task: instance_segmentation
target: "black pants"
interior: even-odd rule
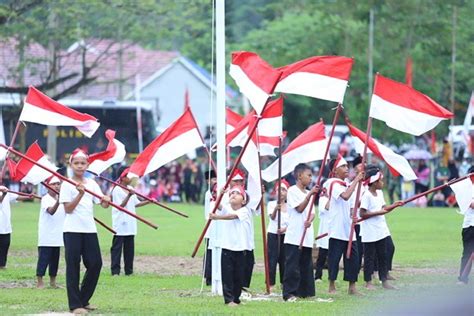
[[[462,232],[463,252],[461,260],[460,272],[459,277],[459,281],[461,281],[467,283],[468,279],[471,269],[469,269],[465,275],[462,275],[465,268],[471,256],[474,251],[474,226],[469,226],[471,227],[463,228]],[[472,269],[472,261],[471,263],[471,267]]]
[[[96,233],[77,233],[65,232],[64,237],[66,268],[66,283],[69,306],[70,310],[87,306],[95,290],[99,278],[102,265],[102,259],[98,239]],[[79,285],[80,275],[80,269],[81,257],[86,269],[86,271],[80,287]]]
[[[122,250],[123,248],[124,265],[125,275],[129,275],[133,273],[134,249],[134,235],[126,236],[120,236],[114,235],[113,238],[111,250],[111,271],[112,275],[119,275],[121,268],[121,262]]]
[[[249,288],[250,286],[254,266],[255,262],[254,251],[252,250],[245,250],[244,253],[244,273],[243,277],[242,286],[244,288]]]
[[[285,244],[285,271],[283,283],[283,299],[286,300],[293,296],[302,298],[315,296],[315,289],[312,259],[312,248],[304,247],[300,250],[298,245]]]
[[[318,256],[316,264],[315,275],[315,279],[322,279],[323,270],[327,260],[328,254],[328,249],[320,248],[319,249]]]
[[[278,234],[268,233],[267,236],[268,260],[269,260],[269,271],[270,285],[276,285],[276,274],[277,264],[279,267],[280,283],[283,283],[285,264],[284,238],[285,234],[281,234],[279,238]],[[278,244],[278,237],[280,240],[280,244]]]
[[[244,251],[233,251],[225,249],[222,249],[221,260],[221,277],[225,304],[232,302],[240,304],[240,297],[242,289],[243,280],[244,274]]]
[[[358,225],[355,225],[355,231],[356,235],[358,252],[359,255],[358,266],[359,264],[358,269],[360,271],[362,264],[362,260],[364,251],[363,250],[363,246],[362,239],[360,233],[360,224],[356,224]]]
[[[346,253],[348,245],[348,241],[331,238],[329,239],[328,258],[328,264],[329,280],[332,281],[338,280],[337,279],[339,268],[339,263],[342,255],[343,256],[344,272],[344,281],[353,282],[357,282],[359,269],[359,257],[357,243],[353,241],[352,245],[351,256],[347,260]]]
[[[372,275],[375,270],[374,270],[376,258],[378,258],[378,269],[379,279],[383,282],[387,280],[387,272],[388,274],[387,261],[388,258],[387,253],[387,247],[386,245],[388,237],[374,242],[368,242],[364,243],[364,279],[367,283],[372,280]]]
[[[205,242],[206,248],[206,254],[204,264],[203,262],[204,268],[204,277],[206,280],[206,285],[208,286],[212,285],[212,250],[208,248],[209,243],[209,239],[206,238],[206,244]]]
[[[392,265],[395,249],[395,248],[392,237],[388,236],[386,239],[386,260],[387,272],[392,270]],[[377,254],[376,254],[374,267],[374,271],[378,271],[378,268],[379,262]]]
[[[10,245],[11,239],[11,235],[10,233],[8,234],[0,234],[0,267],[5,267],[7,262],[7,258],[8,252]]]
[[[60,247],[54,247],[38,246],[38,259],[37,263],[36,276],[44,277],[47,267],[49,267],[49,277],[56,277],[58,269],[60,253]]]

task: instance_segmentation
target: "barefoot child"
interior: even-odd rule
[[[462,227],[462,234],[463,252],[462,256],[459,276],[458,281],[464,284],[468,284],[468,279],[472,266],[473,262],[471,260],[471,267],[466,269],[468,269],[466,273],[463,273],[467,266],[471,256],[474,254],[474,201],[473,199],[469,207],[464,214],[464,219]],[[474,177],[471,176],[471,180],[473,183],[472,187],[473,195],[474,197]],[[474,166],[471,166],[468,171],[468,173],[474,173]]]
[[[6,267],[8,252],[11,240],[12,227],[11,222],[11,202],[27,200],[31,200],[31,198],[26,196],[20,196],[16,194],[8,192],[8,188],[4,186],[0,186],[0,269],[5,269]]]
[[[372,282],[372,275],[374,271],[375,259],[376,255],[378,259],[378,267],[379,277],[385,289],[395,289],[389,283],[387,279],[388,268],[387,263],[387,240],[390,234],[384,215],[388,212],[384,209],[385,202],[382,190],[384,186],[383,175],[379,168],[372,166],[368,166],[365,180],[369,188],[362,197],[360,207],[360,215],[364,220],[361,224],[361,231],[364,253],[364,278],[367,289],[374,289]]]
[[[327,184],[329,199],[329,212],[331,212],[331,226],[329,232],[328,264],[329,282],[329,293],[336,293],[335,281],[337,280],[341,256],[343,256],[344,270],[344,280],[349,282],[348,294],[357,294],[356,285],[359,269],[359,257],[355,235],[354,233],[350,259],[346,255],[352,222],[350,206],[350,198],[355,192],[357,185],[364,178],[363,173],[359,173],[354,179],[352,183],[348,186],[344,181],[348,175],[348,164],[341,155],[339,157],[330,161],[329,168],[333,171],[334,177],[327,180]]]
[[[103,208],[107,208],[111,199],[107,196],[104,196],[99,186],[94,180],[86,178],[84,174],[88,166],[88,155],[80,149],[75,149],[71,155],[69,161],[73,174],[71,179],[77,183],[76,187],[67,182],[62,183],[60,193],[59,202],[63,204],[66,214],[64,224],[64,238],[66,269],[66,281],[69,310],[75,314],[85,314],[90,310],[97,309],[89,303],[95,289],[99,278],[102,265],[102,260],[93,213],[93,204],[100,203]],[[80,286],[80,268],[81,258],[84,263],[86,270],[84,277]],[[100,200],[85,192],[85,188],[104,197]]]
[[[221,262],[223,295],[225,304],[229,306],[236,306],[241,303],[240,298],[244,276],[244,251],[246,248],[246,239],[247,239],[245,226],[250,224],[251,211],[245,206],[248,198],[242,186],[233,186],[229,192],[229,204],[221,204],[219,212],[208,214],[212,220],[222,220],[222,228],[221,245],[222,249]]]
[[[283,299],[286,301],[294,301],[299,297],[303,298],[315,296],[314,273],[312,263],[312,250],[314,239],[313,223],[314,217],[314,209],[311,213],[309,221],[307,221],[312,195],[317,192],[317,186],[313,187],[309,192],[306,188],[310,185],[312,178],[312,170],[307,164],[298,164],[294,170],[294,176],[296,179],[296,185],[291,186],[288,190],[287,197],[287,206],[289,217],[284,243],[285,245],[285,271],[283,285]],[[305,228],[307,229],[301,251],[299,248],[300,242]]]
[[[125,276],[133,274],[134,248],[134,238],[137,233],[137,223],[136,219],[112,207],[112,217],[113,229],[117,232],[113,237],[111,249],[111,271],[112,275],[119,275],[121,269],[120,262],[121,264],[122,249],[123,251]],[[130,186],[131,179],[127,178],[128,168],[124,166],[119,169],[119,183],[131,189],[132,191],[128,191],[116,186],[113,188],[111,193],[113,201],[133,213],[136,213],[135,209],[149,203],[149,201],[142,201],[133,193],[133,187]]]
[[[49,267],[50,287],[57,288],[56,279],[60,254],[60,247],[64,246],[63,237],[63,228],[65,216],[64,206],[59,203],[57,193],[60,189],[61,182],[55,175],[46,181],[49,186],[56,191],[48,189],[48,193],[42,197],[40,211],[38,229],[38,257],[36,273],[37,277],[37,288],[44,288],[43,278],[47,267]]]
[[[279,266],[280,284],[283,284],[285,258],[284,245],[284,240],[287,224],[288,226],[288,216],[286,200],[288,187],[290,187],[287,181],[283,179],[281,182],[281,186],[280,207],[277,202],[278,201],[270,201],[267,207],[270,219],[268,226],[267,240],[269,264],[269,274],[271,290],[271,293],[276,282],[276,271],[277,265]],[[280,208],[280,231],[278,231],[278,209]],[[277,181],[274,191],[278,192],[278,183]]]

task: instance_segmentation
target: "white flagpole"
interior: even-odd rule
[[[143,150],[143,135],[142,116],[141,105],[137,105],[136,109],[137,125],[138,148],[138,152],[141,153]],[[138,73],[135,77],[135,100],[137,101],[141,101],[141,93],[140,89],[141,87],[140,76]]]
[[[226,181],[226,146],[225,142],[226,128],[225,92],[225,77],[226,73],[225,60],[225,0],[216,0],[216,23],[215,27],[216,41],[216,125],[217,155],[217,187],[222,188]],[[221,247],[213,247],[212,252],[212,294],[222,295],[221,269],[220,265]],[[216,238],[220,235],[218,232],[220,227],[218,220],[213,223],[215,233],[213,237]],[[219,241],[214,239],[214,245],[219,245]]]

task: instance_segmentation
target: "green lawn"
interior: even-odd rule
[[[92,303],[100,307],[100,313],[109,314],[253,314],[307,314],[338,315],[369,311],[379,313],[386,308],[386,303],[404,301],[425,293],[430,293],[441,284],[450,289],[455,280],[461,252],[460,234],[462,218],[452,209],[427,209],[401,208],[390,214],[388,220],[396,247],[394,263],[397,267],[394,273],[399,279],[395,283],[401,290],[388,292],[381,289],[373,292],[361,291],[367,295],[360,297],[349,297],[345,292],[346,284],[339,280],[339,294],[327,295],[327,282],[317,284],[317,297],[325,299],[334,298],[333,303],[318,302],[314,299],[291,303],[276,301],[251,301],[233,310],[224,306],[222,298],[210,296],[208,287],[200,294],[201,279],[199,275],[186,273],[186,264],[173,268],[177,275],[163,275],[159,273],[140,272],[130,277],[111,277],[108,266],[104,266]],[[0,314],[16,314],[50,312],[63,312],[68,309],[65,289],[54,289],[37,290],[33,288],[35,275],[38,204],[20,203],[13,206],[13,233],[7,270],[0,271]],[[189,214],[190,218],[186,219],[152,206],[143,207],[139,213],[160,226],[156,231],[140,223],[136,244],[137,261],[146,256],[149,265],[166,263],[173,263],[173,256],[178,260],[188,258],[204,224],[202,207],[183,204],[173,204],[175,208]],[[99,226],[100,241],[104,260],[108,258],[112,235]],[[264,288],[263,273],[255,273],[252,282],[252,290],[257,293],[263,293]],[[262,259],[262,248],[259,218],[255,219],[257,261]],[[97,209],[96,216],[110,224],[110,210]],[[59,283],[64,285],[64,262],[61,258]],[[473,291],[472,285],[461,290]],[[197,265],[203,260],[196,257]]]

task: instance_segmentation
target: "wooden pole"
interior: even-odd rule
[[[269,266],[268,249],[266,231],[265,216],[265,192],[262,183],[263,183],[262,179],[261,164],[260,145],[258,141],[259,137],[258,127],[256,131],[257,139],[257,143],[258,163],[260,183],[262,185],[260,189],[262,194],[261,199],[260,205],[261,213],[261,220],[262,240],[263,244],[264,266],[266,291],[266,293],[270,295],[270,281]],[[281,186],[281,178],[279,181]],[[280,145],[281,143],[281,137],[280,139]]]
[[[279,141],[278,154],[279,158],[278,163],[278,183],[277,200],[277,204],[278,208],[277,213],[277,228],[278,248],[278,254],[280,250],[281,235],[280,231],[281,227],[281,188],[282,166],[282,138],[280,135]]]
[[[6,192],[19,195],[19,196],[28,197],[32,198],[41,199],[41,197],[37,195],[32,193],[20,192],[7,189],[7,191]]]
[[[349,259],[351,255],[352,245],[352,241],[354,234],[355,230],[355,226],[357,222],[357,213],[361,190],[362,186],[362,182],[359,182],[357,185],[356,195],[354,207],[352,213],[352,219],[351,228],[349,236],[348,245],[346,252],[346,257]],[[366,134],[362,159],[362,169],[361,173],[365,171],[365,164],[367,156],[367,151],[369,139],[371,133],[372,123],[372,119],[370,116],[368,119]],[[377,81],[377,76],[376,79]]]
[[[94,220],[99,224],[109,231],[113,234],[115,235],[116,233],[117,232],[103,222],[95,217],[94,216]],[[43,181],[41,184],[58,195],[58,199],[59,197],[59,192],[50,186],[50,185]]]
[[[121,188],[127,191],[137,195],[137,196],[142,198],[169,211],[170,211],[179,215],[183,217],[188,218],[189,216],[181,212],[175,210],[161,203],[156,200],[146,196],[131,189],[126,186],[125,186],[120,183],[107,178],[103,176],[97,174],[91,171],[88,170],[86,171],[101,179],[105,181]]]
[[[335,128],[336,125],[339,117],[339,115],[343,108],[341,104],[339,103],[337,107],[335,112],[331,129],[327,145],[325,151],[324,157],[322,161],[317,180],[316,186],[320,185],[327,158],[329,153],[330,147],[331,142],[334,134]],[[306,220],[309,221],[314,205],[316,196],[312,195],[310,202],[310,208]],[[304,240],[307,230],[305,226],[300,242],[299,249],[302,249]]]
[[[43,169],[49,172],[57,177],[62,180],[75,186],[79,185],[76,182],[44,166],[36,161],[16,150],[1,143],[0,146],[10,151],[16,155],[21,157]],[[109,205],[131,216],[153,228],[157,230],[158,226],[136,214],[129,211],[119,205],[109,201]],[[101,195],[89,190],[90,189],[85,188],[85,192],[99,199],[104,198]]]

